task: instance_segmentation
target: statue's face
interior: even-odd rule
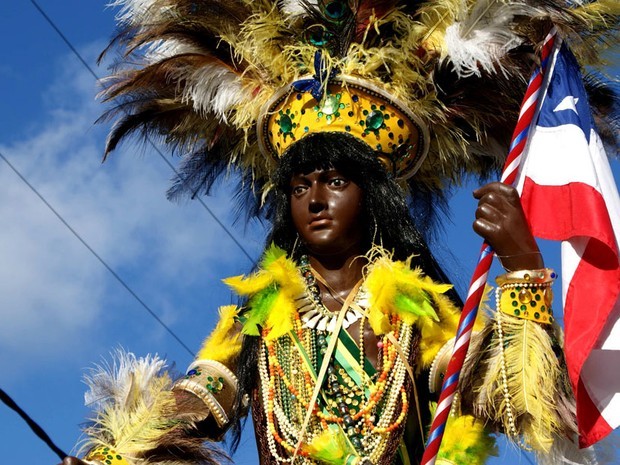
[[[363,235],[361,222],[363,193],[360,187],[335,169],[317,170],[307,174],[296,174],[291,179],[290,207],[293,223],[310,254],[319,255],[341,254],[346,252],[359,253]]]

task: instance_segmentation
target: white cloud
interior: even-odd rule
[[[29,137],[0,147],[1,151],[93,249],[135,289],[137,293],[169,322],[175,322],[183,313],[183,309],[174,309],[175,293],[199,282],[209,283],[230,260],[245,261],[234,245],[196,202],[182,206],[166,202],[165,191],[172,173],[154,153],[144,157],[134,156],[134,144],[129,144],[102,166],[100,162],[106,128],[92,126],[103,107],[93,100],[94,86],[92,77],[70,58],[66,58],[61,74],[49,85],[45,100],[53,107]],[[0,161],[0,217],[3,225],[0,230],[0,348],[3,354],[0,369],[11,371],[34,354],[53,361],[84,345],[95,344],[101,335],[96,325],[109,320],[112,306],[139,307],[96,259],[4,163]],[[226,223],[227,203],[221,199],[206,201]],[[156,323],[149,321],[147,332],[163,333]],[[150,319],[147,314],[141,314],[137,326]],[[111,338],[102,345],[112,347],[116,341]],[[259,250],[261,238],[254,243],[253,251]],[[137,316],[128,312],[127,323]]]

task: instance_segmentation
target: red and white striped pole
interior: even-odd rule
[[[493,257],[492,249],[485,241],[481,249],[478,263],[471,280],[467,298],[465,302],[458,327],[452,356],[448,365],[434,418],[432,423],[426,448],[421,461],[421,465],[434,465],[437,457],[454,396],[457,388],[460,374],[470,342],[472,330],[477,313],[485,287]],[[500,181],[509,184],[513,184],[516,178],[532,121],[536,112],[543,82],[543,74],[548,67],[548,63],[554,44],[557,31],[554,26],[545,39],[541,52],[541,67],[535,71],[529,82],[522,104],[516,127],[513,133],[510,149]]]

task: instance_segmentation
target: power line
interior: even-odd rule
[[[5,391],[0,388],[0,400],[6,405],[17,413],[28,425],[35,434],[49,446],[60,459],[61,461],[68,455],[58,447],[40,425],[39,425],[22,409],[19,406]]]
[[[9,161],[0,151],[0,157],[11,169],[31,190],[63,224],[90,252],[139,303],[160,325],[164,327],[169,334],[193,357],[195,354],[191,350],[155,313],[129,286],[107,263],[79,234],[56,210],[38,191]]]
[[[82,64],[97,81],[101,81],[101,79],[95,72],[60,29],[38,4],[35,0],[29,0],[65,43]],[[213,211],[204,201],[201,197],[196,197],[197,200],[213,219],[226,233],[236,245],[250,261],[255,266],[255,261],[252,257],[224,223],[219,218]],[[183,183],[187,183],[186,178],[181,175],[172,164],[150,138],[146,137],[147,141],[160,157]]]

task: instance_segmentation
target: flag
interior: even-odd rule
[[[580,447],[586,447],[605,437],[620,424],[620,276],[618,243],[620,236],[620,200],[603,145],[595,131],[592,117],[576,60],[565,46],[556,47],[547,80],[546,91],[531,129],[516,185],[521,194],[522,203],[534,235],[541,238],[562,241],[562,291],[564,310],[566,362],[576,400]]]

